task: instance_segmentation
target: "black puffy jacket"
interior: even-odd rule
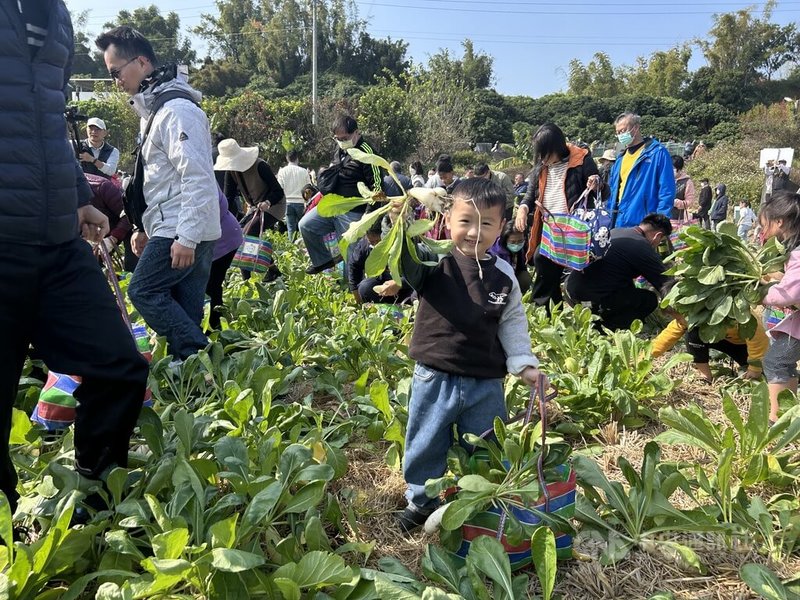
[[[64,114],[66,86],[68,82],[74,49],[73,31],[69,14],[63,0],[49,0],[47,37],[32,60],[23,23],[16,0],[0,0],[0,241],[36,245],[57,245],[78,237],[77,207],[89,204],[92,195],[67,136]]]

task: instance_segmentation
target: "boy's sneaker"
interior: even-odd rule
[[[421,510],[411,506],[408,506],[396,515],[396,522],[403,533],[408,534],[423,526],[430,515],[432,514],[433,510]]]

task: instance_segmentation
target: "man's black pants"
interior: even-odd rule
[[[638,319],[642,321],[658,307],[658,297],[653,291],[630,286],[619,290],[605,297],[600,301],[593,305],[593,311],[601,317],[601,325],[611,330],[629,329],[634,320]]]
[[[130,437],[141,409],[148,376],[148,364],[140,354],[121,316],[109,286],[88,244],[79,239],[56,246],[43,246],[0,243],[0,326],[4,339],[0,346],[0,487],[15,509],[18,496],[16,490],[17,478],[9,452],[9,439],[13,406],[24,361],[30,344],[49,368],[57,372],[82,377],[82,382],[73,395],[77,401],[75,428],[75,469],[82,474],[96,480],[111,466],[126,466]]]

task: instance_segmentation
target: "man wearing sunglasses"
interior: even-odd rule
[[[79,236],[98,243],[108,232],[108,219],[90,204],[92,194],[66,134],[65,91],[70,75],[74,46],[73,31],[68,11],[62,0],[0,0],[0,127],[5,141],[0,147],[0,282],[0,329],[4,334],[0,347],[0,487],[14,510],[18,501],[17,478],[9,451],[9,435],[20,376],[30,344],[51,370],[82,378],[73,395],[77,402],[74,436],[76,470],[91,479],[102,480],[114,467],[127,465],[129,440],[142,405],[148,373],[147,363],[140,355],[88,243]]]
[[[206,286],[209,276],[215,242],[220,236],[218,190],[211,157],[212,145],[208,119],[198,104],[202,97],[171,64],[160,68],[151,44],[141,33],[128,26],[121,26],[101,34],[94,42],[103,53],[108,72],[131,98],[131,104],[142,120],[141,129],[146,135],[140,150],[144,168],[142,190],[146,206],[141,216],[141,231],[135,231],[131,241],[134,253],[140,257],[128,288],[130,300],[149,326],[166,339],[176,365],[206,346],[207,340],[200,326]]]

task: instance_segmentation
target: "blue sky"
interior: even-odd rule
[[[759,16],[765,2],[710,2],[706,0],[643,0],[639,2],[566,0],[560,3],[547,0],[356,0],[359,16],[369,21],[368,31],[375,37],[390,37],[408,42],[408,55],[416,62],[423,62],[441,48],[448,48],[457,56],[461,56],[461,40],[471,38],[476,49],[494,57],[495,88],[502,94],[538,96],[566,89],[567,66],[573,57],[587,63],[596,51],[607,52],[615,65],[633,63],[636,57],[706,36],[713,23],[713,15],[753,6]],[[89,33],[95,34],[122,8],[130,10],[153,2],[127,2],[110,5],[99,4],[96,0],[66,0],[72,11],[90,10],[87,26]],[[162,0],[157,3],[163,13],[175,10],[181,18],[182,27],[186,29],[199,23],[201,13],[215,11],[213,0]],[[771,21],[782,24],[800,21],[800,0],[781,0],[773,14]],[[701,51],[695,47],[690,68],[695,69],[704,64]],[[194,46],[202,57],[206,51],[204,43],[197,39]]]

